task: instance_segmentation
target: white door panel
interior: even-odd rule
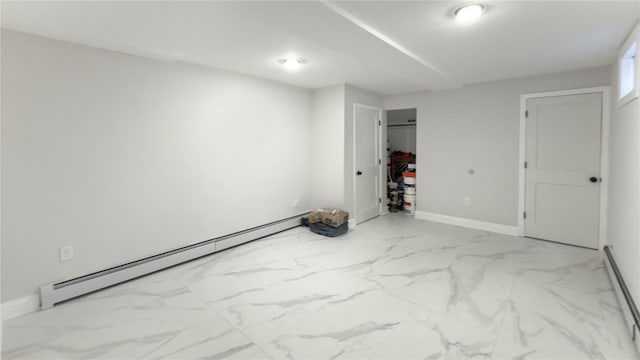
[[[355,104],[354,107],[355,114],[354,118],[355,136],[355,166],[356,170],[355,181],[355,215],[356,223],[360,223],[379,215],[380,203],[379,204],[380,192],[379,135],[380,128],[379,123],[381,110]]]
[[[602,114],[602,97],[600,93],[538,98],[527,100],[526,137],[526,162],[525,236],[555,241],[597,249],[599,228],[600,166]]]

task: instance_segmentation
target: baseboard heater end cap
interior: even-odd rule
[[[40,286],[39,290],[40,306],[40,310],[45,310],[53,307],[55,303],[54,296],[54,285],[55,284],[51,283]]]

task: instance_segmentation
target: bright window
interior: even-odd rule
[[[619,74],[618,82],[619,86],[618,91],[618,96],[619,104],[623,105],[634,98],[638,97],[638,65],[637,61],[638,37],[637,35],[638,31],[637,28],[631,35],[622,48],[620,53],[618,62]]]
[[[620,72],[620,99],[631,93],[631,92],[635,90],[636,66],[637,44],[633,43],[632,45],[620,60],[619,66]]]

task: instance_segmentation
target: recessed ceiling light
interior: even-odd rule
[[[297,70],[306,62],[304,59],[298,58],[284,58],[280,60],[279,59],[279,63],[283,65],[287,70],[293,71]]]
[[[477,3],[467,4],[459,7],[454,11],[454,15],[457,21],[466,22],[474,20],[480,17],[483,13],[485,9],[484,5]]]

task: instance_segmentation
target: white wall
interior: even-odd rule
[[[612,84],[612,111],[610,141],[609,190],[608,232],[607,237],[608,243],[612,245],[612,252],[628,287],[635,299],[636,304],[640,304],[640,99],[637,98],[621,107],[618,106],[618,70],[616,62],[612,68],[611,74]]]
[[[460,89],[384,97],[384,108],[388,110],[394,109],[417,108],[417,166],[420,174],[417,178],[417,210],[421,211],[506,225],[517,226],[518,214],[518,168],[519,114],[520,94],[527,93],[608,85],[610,81],[610,67],[602,67],[593,69],[509,80],[469,86]],[[465,207],[464,197],[471,197],[471,206]],[[475,175],[468,175],[469,169],[475,169]]]
[[[311,137],[312,158],[311,169],[312,178],[311,183],[311,203],[313,208],[324,207],[335,207],[343,209],[350,213],[350,218],[354,218],[353,196],[354,166],[354,142],[353,104],[357,103],[382,108],[382,96],[365,91],[347,84],[342,84],[326,88],[315,90],[312,96],[312,114]],[[382,133],[382,139],[386,138],[387,133]]]
[[[409,120],[414,120],[414,123],[417,115],[416,113],[416,109],[400,109],[396,110],[391,110],[387,111],[387,125],[400,124],[405,124],[409,123]]]
[[[391,110],[386,112],[387,118],[387,140],[389,143],[391,151],[399,151],[416,153],[416,129],[415,125],[416,115],[416,109],[401,109],[399,110]],[[400,124],[402,125],[413,124],[413,126],[392,127],[395,124]],[[407,120],[415,120],[412,124]]]
[[[345,129],[344,125],[345,115],[344,111],[345,101],[345,85],[338,85],[313,91],[312,100],[311,135],[311,203],[314,208],[344,208],[344,176],[345,150],[344,135]]]
[[[247,76],[183,64],[170,64],[2,30],[2,302],[31,294],[42,284],[70,278],[172,249],[298,214],[309,207],[309,185],[311,92],[305,90]],[[75,245],[75,258],[69,262],[58,262],[58,247],[67,244]],[[294,198],[301,200],[298,210],[291,207]]]
[[[354,218],[354,178],[356,169],[354,167],[354,104],[359,104],[382,108],[382,96],[377,94],[360,89],[350,85],[346,85],[344,114],[345,112],[345,121],[344,125],[345,131],[345,161],[344,165],[345,203],[345,208],[350,214],[350,218]],[[383,119],[381,138],[386,140],[386,116]],[[385,145],[383,139],[382,145],[384,154]],[[383,199],[387,198],[383,193]],[[383,178],[383,185],[386,180]]]
[[[389,143],[390,148],[392,152],[397,151],[410,152],[415,154],[417,146],[416,141],[417,135],[416,126],[411,126],[409,127],[388,127],[387,130],[388,133],[387,140]]]

